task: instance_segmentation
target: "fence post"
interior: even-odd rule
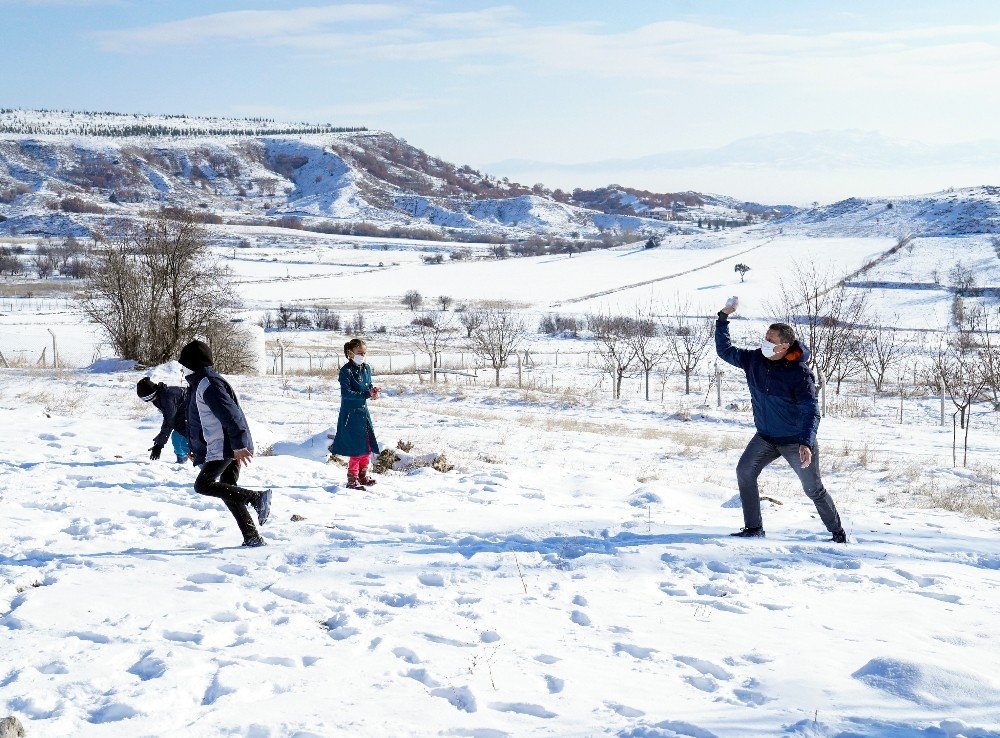
[[[56,339],[56,335],[51,328],[47,329],[50,334],[52,338],[52,348],[53,346],[52,363],[53,369],[56,369],[58,364],[58,357]]]
[[[718,362],[715,362],[715,373],[717,393],[717,408],[722,408],[722,394],[721,390],[722,372],[719,366]]]
[[[390,374],[393,370],[392,359],[392,355],[390,352],[388,356],[389,366],[389,370]]]
[[[899,412],[899,422],[902,426],[903,422],[903,387],[902,378],[900,378],[899,383],[899,393],[900,397]]]
[[[555,366],[558,366],[559,362],[559,352],[558,348],[555,352]]]
[[[819,376],[820,381],[821,393],[821,417],[826,417],[826,378],[821,372],[817,372]]]
[[[943,380],[939,380],[940,404],[940,423],[941,427],[945,427],[945,388]]]
[[[284,347],[282,342],[280,338],[276,340],[279,348],[280,364],[280,372],[281,376],[285,376],[284,357]]]
[[[8,363],[1,350],[0,352],[0,363],[1,361],[5,369],[6,368],[10,368]]]
[[[416,352],[412,352],[412,356],[413,370],[416,371],[417,367]]]
[[[47,347],[43,347],[43,350],[40,358],[37,364],[44,368],[46,361],[46,355]]]
[[[522,379],[522,359],[520,353],[518,353],[517,356],[518,381],[518,388],[521,389],[523,388]]]
[[[308,362],[308,366],[310,374],[311,374],[313,369],[312,358],[312,353],[307,351]]]

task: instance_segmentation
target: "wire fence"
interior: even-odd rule
[[[370,352],[367,359],[376,378],[411,377],[422,383],[502,388],[560,393],[595,398],[641,400],[664,405],[669,402],[750,411],[750,394],[742,371],[712,357],[703,361],[688,375],[666,362],[647,373],[631,371],[622,376],[619,394],[618,379],[605,365],[597,350],[537,350],[529,348],[517,352],[498,372],[471,351],[456,350],[438,351],[435,358],[421,351]],[[870,414],[890,415],[900,423],[931,423],[950,426],[951,403],[941,386],[928,385],[913,365],[908,365],[905,373],[887,377],[880,392],[866,375],[837,382],[817,380],[817,398],[823,417],[863,417]],[[345,361],[343,355],[279,345],[269,349],[269,374],[284,376],[335,376]],[[911,406],[915,400],[924,404],[923,412],[915,413]]]

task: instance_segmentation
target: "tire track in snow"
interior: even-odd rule
[[[566,304],[576,303],[656,283],[673,279],[706,269],[728,260],[756,250],[773,241],[775,237],[771,237],[756,245],[742,251],[724,256],[709,263],[679,272],[635,283],[617,287],[553,303],[551,307],[559,307]]]

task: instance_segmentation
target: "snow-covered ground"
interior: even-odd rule
[[[752,425],[747,411],[694,407],[672,388],[665,405],[477,388],[433,388],[387,377],[388,395],[372,409],[382,444],[412,441],[416,452],[444,453],[457,468],[444,474],[426,468],[387,474],[366,493],[345,490],[343,468],[320,461],[338,403],[334,385],[321,379],[233,378],[260,446],[278,454],[258,457],[243,480],[277,491],[265,549],[240,549],[237,529],[220,503],[192,492],[193,469],[145,458],[159,419],[134,398],[135,373],[41,373],[2,371],[0,470],[0,633],[4,634],[0,705],[26,722],[29,735],[58,736],[542,736],[878,736],[1000,737],[997,619],[1000,614],[1000,548],[998,523],[931,508],[927,490],[966,483],[974,473],[950,470],[950,429],[938,428],[934,401],[907,402],[907,426],[896,425],[891,401],[857,418],[827,418],[821,428],[824,474],[853,539],[849,547],[831,545],[790,470],[779,465],[762,478],[768,539],[746,543],[727,536],[742,523],[732,472]],[[971,460],[983,465],[1000,451],[997,420],[983,410],[974,419]]]
[[[135,372],[0,370],[0,635],[0,707],[26,721],[29,735],[60,736],[499,736],[740,737],[744,736],[1000,738],[1000,648],[995,644],[1000,602],[1000,526],[996,523],[1000,419],[977,405],[970,435],[970,469],[952,470],[951,427],[941,428],[936,398],[907,397],[901,425],[897,397],[833,396],[820,432],[823,473],[853,539],[847,548],[830,544],[792,472],[778,464],[764,475],[766,541],[734,541],[727,534],[742,525],[733,470],[752,429],[747,392],[736,371],[727,374],[723,407],[717,409],[700,368],[692,395],[683,396],[676,377],[655,381],[653,403],[639,399],[640,381],[627,379],[623,403],[611,403],[588,341],[530,336],[527,348],[550,357],[525,371],[525,391],[452,384],[432,387],[405,376],[382,376],[388,395],[372,409],[383,445],[412,441],[415,453],[445,453],[455,470],[392,472],[366,493],[345,490],[342,467],[325,463],[326,436],[339,407],[336,386],[325,377],[234,377],[261,453],[245,476],[247,483],[277,491],[265,549],[247,551],[223,506],[192,491],[193,469],[145,458],[159,419],[134,397]],[[430,306],[440,294],[475,305],[492,299],[513,302],[532,330],[543,313],[629,312],[647,305],[670,314],[677,298],[708,316],[732,293],[742,296],[737,340],[753,343],[795,261],[841,277],[888,250],[895,238],[816,238],[764,230],[667,238],[659,249],[628,247],[567,256],[424,264],[421,257],[439,243],[339,237],[228,225],[215,229],[217,256],[231,269],[251,315],[285,304],[331,307],[348,320],[361,308],[368,326],[388,325],[370,341],[372,365],[383,372],[390,354],[410,355],[402,293],[417,288]],[[999,263],[987,236],[917,239],[864,275],[877,313],[913,329],[942,330],[953,298],[942,272],[961,259],[975,270],[978,286],[993,286]],[[55,338],[64,364],[81,368],[109,350],[70,297],[0,298],[0,348],[7,359],[31,365]],[[344,334],[286,330],[289,368],[305,367],[307,350],[335,365]],[[743,283],[732,269],[738,261],[752,267]]]

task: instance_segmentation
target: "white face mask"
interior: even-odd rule
[[[355,354],[351,357],[354,364],[360,366],[364,364],[366,359],[365,355]]]
[[[766,358],[770,358],[775,352],[779,345],[772,343],[765,338],[763,338],[761,342],[761,350],[763,354]]]
[[[182,373],[185,378],[193,374],[195,372],[194,371],[186,367],[182,367]]]

